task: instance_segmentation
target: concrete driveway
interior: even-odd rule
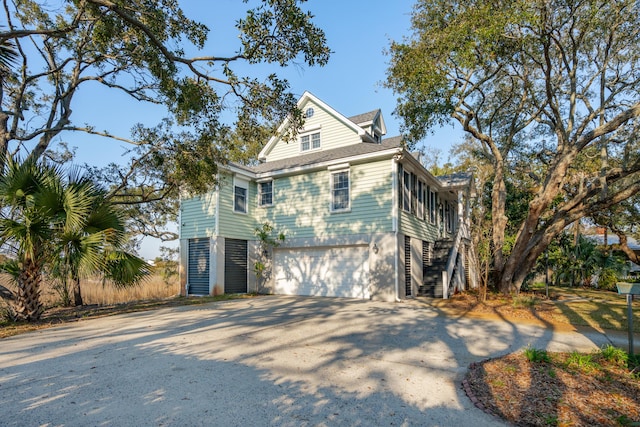
[[[325,298],[282,297],[271,296],[135,313],[90,320],[0,340],[0,426],[436,426],[468,425],[471,419],[475,427],[503,424],[474,407],[461,390],[460,382],[470,363],[530,346],[558,351],[594,349],[608,340],[604,335],[555,332],[535,326],[445,316],[421,302],[391,303]]]

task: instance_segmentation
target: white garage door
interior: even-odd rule
[[[279,249],[274,252],[275,294],[296,295],[349,297],[369,299],[369,286],[368,246],[322,249]]]

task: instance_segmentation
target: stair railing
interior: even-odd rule
[[[455,289],[461,285],[460,280],[460,274],[453,275],[453,272],[459,257],[459,251],[461,244],[463,238],[469,238],[469,230],[466,224],[460,219],[458,226],[455,239],[447,260],[446,269],[442,273],[443,295],[443,299],[448,299],[449,297],[450,291],[455,291]]]

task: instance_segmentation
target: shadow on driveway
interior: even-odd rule
[[[530,325],[475,320],[441,315],[433,308],[416,302],[390,303],[328,298],[280,297],[271,296],[173,308],[89,320],[0,340],[0,426],[56,425],[73,426],[103,425],[170,426],[196,425],[253,426],[267,425],[290,426],[456,425],[473,421],[476,427],[503,424],[475,408],[460,389],[460,383],[469,363],[519,350],[528,345],[536,348],[588,350],[599,344],[579,334],[557,334],[551,330]]]

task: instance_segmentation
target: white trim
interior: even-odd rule
[[[217,187],[218,187],[216,191],[215,192],[216,201],[215,206],[216,204],[215,211],[215,226],[214,224],[215,232],[215,236],[219,236],[219,229],[220,207],[220,185],[219,185],[221,177],[220,173],[218,173],[216,177]]]
[[[256,193],[257,197],[257,207],[260,208],[268,208],[273,206],[274,204],[274,195],[275,191],[274,184],[274,180],[272,179],[264,179],[257,182],[257,189]],[[261,184],[271,183],[271,203],[267,204],[261,204],[262,198]]]
[[[333,171],[341,169],[349,169],[350,167],[350,163],[340,163],[342,164],[331,165],[327,167],[328,170]]]
[[[305,171],[311,171],[319,169],[325,169],[332,165],[344,163],[354,164],[366,160],[374,160],[378,158],[384,158],[401,152],[402,148],[392,148],[392,149],[371,153],[349,157],[345,157],[338,159],[316,163],[311,165],[301,166],[266,172],[258,173],[254,176],[258,178],[269,177],[276,177],[299,173]]]
[[[299,135],[301,135],[319,130],[321,130],[322,126],[322,124],[318,124],[313,126],[307,127],[306,126],[301,129],[300,128]]]
[[[392,188],[392,231],[397,234],[398,228],[398,217],[399,213],[398,208],[398,161],[395,157],[391,159]]]
[[[310,131],[298,135],[298,147],[300,153],[305,153],[321,150],[322,146],[322,140],[320,131]],[[303,149],[302,145],[303,143],[302,138],[306,138],[305,137],[309,140],[307,142],[310,148]],[[318,135],[319,146],[314,148],[313,144],[314,142],[313,140],[314,135]]]
[[[249,181],[253,179],[255,179],[255,173],[241,169],[233,165],[226,165],[221,169],[226,169],[234,175],[234,179],[237,177],[242,180]]]
[[[351,193],[352,185],[349,168],[340,168],[342,169],[333,170],[329,173],[330,179],[329,187],[330,193],[330,213],[333,214],[351,212],[352,204],[352,200]],[[348,188],[347,186],[348,194],[348,208],[334,209],[334,175],[347,172]]]
[[[241,177],[234,175],[233,180],[233,189],[232,193],[233,201],[232,205],[233,213],[245,215],[249,214],[249,181]],[[236,187],[240,188],[245,190],[245,211],[241,211],[236,209],[236,199],[235,201],[236,196],[235,191]]]

